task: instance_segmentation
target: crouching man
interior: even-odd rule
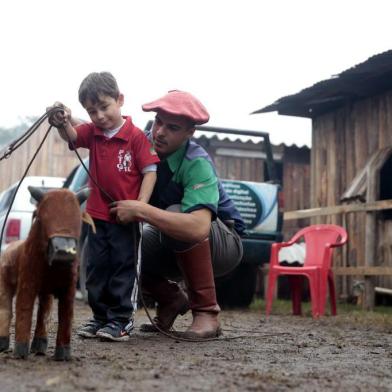
[[[207,338],[219,336],[221,331],[218,315],[220,310],[216,297],[214,278],[220,278],[231,272],[240,263],[242,256],[242,245],[240,237],[246,227],[238,211],[226,193],[217,177],[212,161],[205,150],[191,139],[195,131],[195,125],[206,123],[209,119],[209,115],[202,103],[189,93],[174,90],[157,100],[144,105],[142,110],[155,112],[156,116],[152,129],[148,135],[161,161],[158,165],[156,184],[149,204],[134,200],[125,200],[114,203],[111,212],[116,215],[119,222],[146,221],[143,231],[142,254],[142,289],[149,293],[157,303],[157,314],[154,320],[159,327],[166,331],[170,330],[177,316],[191,309],[193,317],[192,325],[181,336],[188,338]],[[182,277],[188,290],[186,295],[174,281],[168,279]],[[156,331],[154,325],[146,324],[141,327],[144,332]]]

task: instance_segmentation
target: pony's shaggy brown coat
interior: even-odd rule
[[[82,220],[80,204],[88,195],[80,197],[65,189],[61,189],[48,192],[43,195],[37,206],[36,217],[33,223],[27,239],[13,243],[5,250],[0,259],[0,352],[9,349],[9,333],[12,314],[12,300],[16,295],[15,344],[14,352],[16,357],[24,358],[28,356],[33,311],[35,299],[39,297],[37,321],[30,351],[39,354],[45,354],[47,346],[47,326],[54,295],[58,300],[58,326],[55,355],[55,360],[70,360],[70,343],[73,314],[73,304],[76,286],[78,262],[75,249],[72,250],[72,260],[64,262],[54,262],[50,265],[48,258],[48,246],[51,238],[58,236],[79,239]]]

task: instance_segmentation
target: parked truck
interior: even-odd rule
[[[255,293],[258,267],[268,262],[272,243],[282,241],[282,189],[279,181],[268,133],[243,130],[230,129],[207,126],[197,126],[196,129],[200,131],[257,137],[263,139],[261,145],[264,150],[265,162],[265,175],[267,182],[256,182],[236,180],[222,180],[222,185],[233,201],[240,212],[246,225],[246,233],[242,238],[244,253],[241,263],[227,278],[219,280],[216,285],[218,300],[222,307],[247,307],[251,302]],[[64,185],[72,190],[77,191],[88,184],[88,176],[83,166],[79,164],[68,177]],[[87,252],[86,239],[86,230],[82,230],[80,265],[80,276],[79,283],[81,292],[85,297],[85,273]],[[146,129],[148,131],[152,124],[148,123]],[[88,158],[84,162],[88,167]]]

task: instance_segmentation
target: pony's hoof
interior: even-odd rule
[[[70,346],[57,346],[55,350],[54,359],[56,361],[70,361],[71,359],[71,350]]]
[[[0,352],[7,351],[9,348],[10,341],[9,336],[1,336],[0,339]]]
[[[16,342],[15,345],[14,350],[14,354],[15,358],[21,359],[25,359],[28,357],[29,351],[29,344],[27,343]]]
[[[48,341],[46,337],[34,337],[34,338],[31,345],[30,352],[35,354],[38,355],[45,355],[47,350],[48,345]]]

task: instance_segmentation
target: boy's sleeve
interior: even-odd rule
[[[141,173],[144,168],[149,165],[158,163],[160,161],[152,145],[146,136],[142,131],[137,131],[133,140],[133,146],[132,148],[134,153],[136,165]]]
[[[76,149],[77,148],[81,147],[84,148],[90,148],[93,137],[94,131],[94,127],[92,123],[84,123],[86,124],[81,124],[75,127],[75,129],[77,133],[77,138],[75,142],[73,143]]]
[[[183,178],[184,193],[181,208],[183,212],[191,212],[199,209],[206,208],[212,212],[214,218],[216,217],[219,198],[218,181],[215,173],[210,163],[205,158],[198,158],[189,162],[189,165],[184,165],[182,174]]]

